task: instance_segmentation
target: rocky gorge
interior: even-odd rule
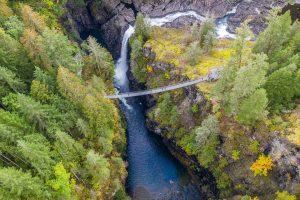
[[[134,23],[136,14],[140,12],[150,17],[158,17],[177,11],[182,11],[193,10],[204,16],[214,18],[221,18],[225,16],[227,12],[236,7],[236,12],[234,16],[230,17],[228,24],[229,31],[234,32],[235,28],[239,26],[240,23],[247,19],[250,19],[250,24],[256,34],[265,28],[265,24],[263,17],[272,6],[277,6],[282,7],[286,2],[282,0],[268,0],[264,1],[256,0],[251,1],[243,0],[223,0],[217,1],[209,0],[201,1],[189,0],[185,1],[179,0],[155,0],[151,1],[145,0],[101,0],[103,1],[92,0],[84,1],[68,0],[66,7],[68,9],[67,13],[63,19],[66,28],[71,30],[79,40],[81,34],[85,32],[96,30],[104,43],[113,54],[116,59],[120,54],[121,39],[120,35],[123,35],[128,25]],[[176,23],[171,26],[178,26]]]
[[[206,170],[197,157],[180,146],[172,134],[180,134],[177,130],[183,128],[191,131],[195,126],[200,126],[203,119],[212,112],[213,106],[200,88],[192,87],[172,93],[171,97],[176,105],[182,122],[181,125],[173,127],[158,120],[157,110],[158,102],[161,101],[159,95],[147,97],[142,100],[147,108],[147,126],[149,130],[162,137],[164,142],[172,154],[189,168],[192,176],[202,179],[199,190],[204,193],[208,191],[215,191],[208,196],[220,196],[216,186],[217,185],[236,198],[243,194],[255,194],[267,199],[278,190],[286,190],[296,194],[299,189],[299,168],[297,164],[299,159],[298,148],[278,136],[278,131],[271,132],[263,127],[256,129],[249,129],[241,127],[231,130],[231,126],[236,126],[231,119],[226,119],[227,123],[222,124],[222,129],[224,133],[220,135],[222,144],[218,149],[220,155],[217,165],[221,165],[225,159],[227,163],[221,169],[217,168]],[[233,32],[244,20],[249,20],[249,24],[254,33],[259,34],[266,26],[264,17],[273,6],[284,7],[285,1],[178,1],[137,1],[133,0],[123,1],[85,1],[81,6],[70,0],[67,5],[68,13],[64,20],[75,31],[78,38],[85,32],[91,33],[97,29],[98,37],[111,52],[115,58],[119,58],[122,36],[129,25],[134,23],[136,14],[140,12],[151,17],[157,17],[178,11],[194,10],[206,17],[221,18],[233,9],[237,10],[228,19],[228,31]],[[235,163],[231,157],[231,152],[239,147],[227,147],[229,143],[233,143],[239,136],[241,140],[240,147],[245,147],[247,143],[258,138],[260,142],[259,151],[269,153],[278,165],[268,179],[249,178],[250,174],[248,169],[244,169],[243,165],[248,165],[255,161],[256,153],[247,152],[247,146],[242,153],[247,156],[239,163]],[[156,52],[147,46],[144,50],[144,56],[148,61],[147,65],[151,67],[151,83],[139,84],[129,71],[131,87],[137,90],[153,86],[153,82],[159,82],[164,85],[189,79],[189,77],[178,75],[178,71],[172,63],[156,61]],[[190,17],[183,17],[165,25],[171,29],[193,24],[194,19]],[[236,132],[236,136],[228,136],[227,133]],[[160,76],[168,72],[166,80]],[[270,135],[264,138],[261,136],[265,136],[266,132]],[[245,134],[239,135],[238,130]],[[287,185],[287,179],[291,180]],[[266,189],[261,191],[262,186]]]

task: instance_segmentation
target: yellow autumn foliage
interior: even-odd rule
[[[8,7],[7,2],[7,0],[0,0],[0,16],[9,17],[13,15],[13,14],[12,10]]]
[[[290,142],[299,146],[300,146],[300,105],[298,105],[294,112],[288,117],[291,127],[289,128],[289,132],[293,133],[289,135],[286,137],[288,138]]]
[[[218,39],[214,48],[211,53],[202,55],[200,60],[197,64],[192,66],[186,61],[185,57],[185,53],[189,46],[192,40],[191,34],[188,29],[180,29],[166,28],[156,27],[151,30],[150,39],[146,42],[145,46],[151,48],[156,55],[156,61],[172,64],[179,69],[176,72],[185,75],[190,79],[195,79],[205,75],[215,68],[223,67],[227,63],[234,51],[232,48],[233,40],[225,39]],[[213,83],[205,83],[201,84],[197,84],[198,88],[206,94],[210,94],[209,93],[213,85]],[[247,51],[251,51],[251,47],[253,46],[253,42],[247,42]],[[152,71],[147,68],[147,72],[151,73]]]
[[[42,16],[38,13],[33,11],[31,7],[27,5],[23,5],[21,13],[22,17],[24,23],[27,28],[30,28],[38,32],[38,33],[42,33],[46,27],[46,24]]]
[[[273,165],[274,165],[272,160],[270,156],[265,156],[263,153],[252,165],[250,168],[251,171],[253,171],[255,176],[258,175],[263,176],[261,175],[266,176],[268,175],[268,171],[272,170]]]

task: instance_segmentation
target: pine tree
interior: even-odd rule
[[[54,160],[51,159],[52,154],[50,150],[50,143],[44,137],[39,134],[34,134],[26,136],[23,139],[18,141],[18,148],[25,160],[27,160],[31,165],[37,172],[41,177],[47,178],[51,175],[52,171],[52,167],[54,166]]]
[[[26,81],[30,81],[32,77],[33,67],[31,63],[29,61],[27,57],[26,53],[20,43],[9,35],[2,29],[0,27],[0,66],[5,67],[10,70],[14,72],[19,77],[25,80]]]
[[[0,168],[0,199],[13,199],[17,200],[26,199],[44,199],[48,198],[50,194],[49,193],[45,191],[45,187],[40,179],[36,177],[32,177],[30,173],[26,172],[23,172],[14,168]]]
[[[63,116],[52,106],[48,105],[44,105],[39,102],[36,101],[30,97],[22,94],[11,94],[9,95],[3,99],[3,104],[8,108],[13,111],[18,113],[26,119],[26,121],[35,127],[40,131],[50,130],[59,124],[61,124],[65,123],[62,119]]]
[[[23,33],[24,29],[24,25],[19,19],[17,16],[10,16],[7,21],[4,23],[4,27],[6,32],[7,33],[12,37],[17,40],[19,40],[19,39]]]
[[[267,60],[267,56],[263,54],[256,54],[258,55],[253,55],[253,57],[246,66],[241,68],[238,72],[234,82],[234,85],[231,92],[230,108],[232,113],[234,113],[238,112],[239,107],[242,101],[249,96],[253,94],[256,90],[264,85],[266,81],[266,75],[269,64],[265,61]]]
[[[17,92],[21,92],[25,90],[26,86],[24,82],[22,82],[22,80],[17,77],[15,73],[8,69],[0,66],[0,83],[2,83],[2,87],[6,87],[5,86],[9,87],[12,91]]]
[[[51,97],[51,95],[48,89],[48,86],[44,84],[37,80],[33,80],[31,86],[30,95],[36,100],[42,103],[46,103],[50,101]]]
[[[149,34],[150,30],[150,26],[148,24],[147,20],[145,20],[143,15],[140,13],[138,13],[136,18],[135,27],[135,33],[136,37],[142,36],[140,37],[142,37],[142,41],[145,42],[150,36]]]
[[[268,78],[266,83],[265,88],[267,92],[269,101],[270,101],[270,106],[272,110],[276,112],[280,111],[285,108],[291,108],[292,101],[296,94],[297,89],[297,85],[295,82],[295,69],[294,69],[290,67],[286,67],[278,70],[271,74]]]
[[[60,131],[56,131],[55,135],[56,139],[55,144],[54,143],[55,150],[59,156],[61,160],[63,160],[64,165],[69,169],[79,167],[81,161],[83,157],[86,152],[82,145],[73,139],[71,136],[64,132]]]
[[[266,117],[267,113],[266,109],[268,104],[268,100],[267,95],[265,89],[262,88],[257,90],[252,94],[242,101],[237,115],[237,121],[244,124],[252,125],[256,123],[258,121],[262,120]]]
[[[212,134],[213,135],[218,135],[220,131],[219,128],[219,123],[215,116],[211,115],[210,115],[201,123],[201,127],[199,127],[195,130],[196,136],[196,141],[198,145],[200,148],[204,146],[208,141]]]
[[[187,49],[184,56],[187,61],[190,65],[194,65],[198,64],[202,56],[203,52],[201,48],[198,43],[199,42],[193,42],[195,43],[191,43],[189,47]]]
[[[220,74],[220,78],[215,85],[213,89],[213,95],[214,95],[218,98],[225,109],[225,110],[229,112],[230,110],[231,95],[231,91],[234,86],[234,83],[239,69],[245,64],[248,59],[250,55],[250,52],[248,52],[246,44],[248,38],[252,38],[253,34],[251,30],[247,24],[247,22],[246,22],[241,25],[241,27],[237,29],[237,38],[234,42],[233,47],[235,52],[232,57],[221,72]]]
[[[98,186],[103,186],[107,183],[105,183],[108,179],[110,176],[109,163],[107,159],[91,150],[91,151],[88,152],[86,160],[86,168],[92,177],[93,179],[93,183]]]
[[[82,102],[87,94],[87,91],[81,81],[76,75],[66,68],[62,67],[60,67],[58,68],[57,77],[57,81],[59,89],[61,94],[72,102],[77,104]]]
[[[113,80],[114,72],[114,68],[113,59],[111,55],[107,50],[102,47],[97,43],[96,39],[90,36],[87,40],[88,48],[90,55],[89,54],[90,59],[89,59],[92,70],[92,74],[94,74],[100,77],[104,80]],[[87,66],[86,66],[84,67],[89,67]]]
[[[79,53],[79,51],[77,47],[72,44],[71,43],[66,36],[59,32],[54,30],[45,29],[45,31],[43,31],[41,36],[39,36],[37,40],[38,46],[41,50],[43,55],[47,55],[42,58],[47,57],[47,60],[44,60],[43,63],[48,62],[56,69],[60,66],[64,66],[68,68],[70,70],[75,73],[78,73],[81,69],[81,63],[79,63],[74,59],[75,55]]]
[[[236,63],[239,68],[245,64],[249,57],[251,53],[247,47],[247,40],[253,38],[254,36],[253,32],[252,31],[248,25],[248,21],[246,21],[240,25],[241,26],[236,29],[236,40],[235,40],[233,45],[234,51],[234,55],[232,56]]]
[[[282,49],[284,47],[283,44],[288,41],[288,37],[291,31],[291,23],[292,25],[291,18],[289,11],[282,15],[278,15],[279,10],[275,9],[273,10],[272,10],[267,18],[268,24],[267,28],[260,34],[258,39],[253,50],[254,53],[264,53],[269,57],[270,61],[270,63],[272,63],[276,61],[276,53]]]

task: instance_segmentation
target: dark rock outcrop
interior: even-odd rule
[[[193,0],[104,0],[100,1],[92,0],[83,0],[79,1],[75,0],[68,0],[66,8],[67,7],[68,12],[64,18],[65,26],[78,36],[84,31],[91,30],[99,30],[100,35],[98,37],[108,48],[115,58],[118,58],[120,54],[121,38],[129,23],[134,23],[136,13],[140,12],[151,17],[159,17],[173,12],[180,11],[194,10],[200,14],[214,18],[222,18],[230,11],[237,6],[236,14],[232,14],[229,18],[228,25],[229,32],[234,32],[235,28],[240,25],[240,23],[247,19],[250,19],[250,25],[253,29],[255,33],[257,33],[264,29],[265,25],[264,17],[272,6],[278,6],[282,7],[284,4],[284,0],[265,0],[267,1],[254,0],[250,1],[246,0],[233,0],[235,1],[221,0],[218,1],[212,0],[197,1]],[[172,23],[165,25],[171,27],[180,27],[191,24],[194,20],[189,17],[184,17],[181,19],[177,19]]]
[[[116,58],[120,55],[121,37],[129,24],[134,22],[136,13],[140,12],[151,17],[156,17],[161,16],[178,11],[194,10],[205,16],[210,16],[216,18],[222,17],[237,4],[237,2],[229,3],[225,0],[216,1],[210,0],[203,1],[185,0],[187,1],[179,0],[155,0],[151,1],[147,0],[104,0],[100,1],[92,0],[83,0],[79,3],[81,1],[72,0],[68,0],[66,8],[67,7],[68,12],[64,18],[65,26],[73,32],[77,32],[76,35],[80,35],[84,31],[96,29],[100,30],[100,38],[112,53],[115,58]],[[182,20],[177,23],[177,27],[181,26],[185,23],[190,24],[192,20]]]
[[[238,27],[243,21],[248,20],[250,19],[249,24],[253,31],[257,34],[263,30],[266,26],[265,21],[265,17],[268,13],[271,8],[274,7],[282,7],[286,4],[284,0],[263,0],[265,1],[258,0],[246,1],[246,0],[240,2],[237,7],[236,13],[228,19],[228,28],[230,32],[234,32],[237,26]]]
[[[75,0],[68,0],[66,6],[68,11],[64,20],[67,28],[69,27],[69,30],[72,26],[72,32],[77,29],[77,35],[80,35],[80,33],[85,32],[89,30],[99,30],[100,35],[97,36],[108,48],[115,58],[119,57],[122,35],[123,35],[128,25],[129,24],[134,22],[135,18],[135,14],[134,9],[127,6],[130,1],[111,0],[95,1],[86,1],[80,4]]]

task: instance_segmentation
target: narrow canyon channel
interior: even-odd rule
[[[127,124],[127,129],[128,147],[127,152],[129,165],[128,170],[127,188],[131,196],[135,199],[147,200],[148,199],[171,199],[177,200],[181,199],[192,200],[203,199],[203,196],[200,192],[187,171],[184,166],[171,155],[159,137],[148,131],[145,124],[144,107],[138,98],[130,98],[126,99],[120,99],[122,110],[126,118]],[[129,69],[128,46],[129,39],[134,33],[134,26],[129,26],[123,37],[122,43],[121,56],[116,63],[116,68],[115,85],[119,93],[130,92],[129,81],[127,75],[128,67]],[[170,14],[160,18],[147,19],[150,26],[161,26],[183,16],[188,16],[193,17],[199,21],[206,19],[192,10],[185,12],[178,12]],[[227,21],[228,15],[233,14],[235,10],[234,8],[226,17],[216,20],[216,32],[219,38],[234,38],[234,35],[227,32]]]

